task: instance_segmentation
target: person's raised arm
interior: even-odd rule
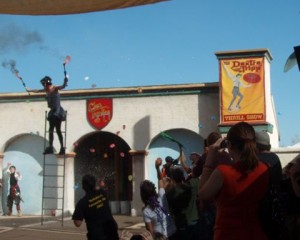
[[[10,170],[10,166],[13,165],[11,163],[7,163],[6,171],[4,171],[8,174],[11,174]]]
[[[20,172],[18,170],[15,175],[15,178],[18,180],[22,180],[22,176]]]
[[[161,158],[157,158],[155,162],[155,166],[157,174],[157,177],[159,181],[163,179],[161,172],[160,167],[162,163],[162,159]]]
[[[187,173],[191,173],[191,168],[188,166],[186,161],[186,157],[183,151],[182,147],[180,147],[180,155],[179,160],[183,168],[186,172]]]
[[[27,88],[25,88],[28,93],[31,93],[29,92],[34,93],[41,93],[46,91],[43,89],[30,89],[26,87]]]
[[[65,76],[63,84],[59,86],[56,86],[57,91],[58,90],[61,90],[65,88],[66,87],[68,82],[68,78],[66,77]]]
[[[198,195],[200,199],[206,200],[214,198],[217,195],[221,188],[223,184],[223,177],[221,173],[218,169],[215,169],[218,163],[217,155],[218,151],[220,148],[220,143],[224,140],[220,137],[213,145],[209,146],[208,153],[200,180],[199,185]]]
[[[223,67],[226,72],[226,73],[231,80],[234,80],[234,76],[227,68],[223,63],[222,65]]]

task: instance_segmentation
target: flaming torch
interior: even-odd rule
[[[17,71],[16,70],[15,75],[20,81],[21,81],[23,86],[24,86],[24,87],[27,92],[27,88],[25,83],[22,78],[22,77],[19,76],[19,72]],[[30,95],[29,91],[28,94],[29,95]]]
[[[4,62],[3,61],[2,66],[5,68],[9,67],[12,73],[21,81],[23,86],[24,86],[24,87],[27,92],[27,88],[25,83],[22,78],[22,77],[19,76],[19,72],[16,68],[16,64],[15,60],[11,60],[8,62]],[[30,95],[29,91],[28,94]]]
[[[71,61],[71,57],[68,55],[67,55],[63,64],[64,70],[64,72],[65,78],[69,78],[67,77],[66,66],[65,68],[66,64],[67,64]]]

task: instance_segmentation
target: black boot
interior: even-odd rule
[[[65,155],[65,148],[63,147],[61,147],[59,153],[59,155]]]
[[[54,150],[52,146],[50,146],[46,148],[43,154],[45,155],[48,154],[54,154]]]

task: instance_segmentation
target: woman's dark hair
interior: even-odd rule
[[[185,181],[185,179],[184,172],[182,168],[178,166],[172,166],[170,170],[170,178],[176,183],[183,183],[181,182]]]
[[[140,185],[140,193],[142,202],[146,205],[149,205],[151,209],[154,209],[156,206],[154,202],[158,201],[157,200],[158,195],[157,196],[156,188],[153,182],[152,182],[148,180],[144,180]],[[155,200],[156,200],[156,201],[152,201]]]
[[[194,177],[199,177],[202,173],[205,162],[205,159],[201,157],[196,161],[194,168],[193,166],[192,171],[192,173]]]
[[[88,193],[91,192],[95,191],[96,183],[96,178],[94,176],[87,174],[82,177],[82,187],[84,190],[84,191]]]
[[[245,122],[240,122],[231,127],[227,135],[227,139],[230,143],[232,149],[237,151],[240,152],[240,165],[243,171],[244,170],[252,170],[258,165],[259,159],[257,155],[258,153],[255,140],[255,131],[253,127],[249,124]]]
[[[168,217],[169,217],[169,213],[161,206],[158,200],[158,195],[156,191],[156,187],[155,187],[154,183],[148,180],[144,180],[140,185],[140,192],[141,198],[146,208],[147,204],[151,209],[157,213],[157,214],[161,212],[167,216]]]

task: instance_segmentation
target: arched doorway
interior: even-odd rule
[[[38,215],[41,213],[42,197],[43,164],[43,159],[44,139],[38,135],[30,134],[22,134],[14,137],[7,142],[4,150],[3,169],[3,183],[2,202],[3,210],[7,212],[6,202],[9,189],[9,177],[6,173],[7,165],[9,163],[15,166],[17,170],[22,174],[22,180],[18,182],[21,189],[21,194],[24,201],[25,202],[21,202],[21,209],[23,214],[32,215]],[[13,213],[16,214],[15,206],[13,206]]]
[[[128,214],[130,211],[130,206],[129,204],[132,199],[132,160],[129,154],[130,149],[127,143],[121,138],[118,135],[107,132],[100,131],[91,133],[81,138],[75,145],[74,151],[76,152],[75,163],[75,199],[76,203],[84,194],[81,185],[81,179],[84,174],[93,174],[99,181],[103,181],[107,190],[108,197],[111,203],[113,213],[121,213]]]
[[[146,178],[152,181],[157,185],[157,175],[155,167],[154,168],[155,160],[160,156],[163,160],[163,165],[165,162],[165,157],[170,156],[174,159],[178,158],[179,154],[179,148],[177,143],[168,140],[164,138],[159,134],[154,138],[153,138],[148,148],[148,154],[147,159],[145,164],[145,168]],[[187,163],[190,164],[189,156],[191,152],[195,152],[202,153],[204,149],[204,138],[198,134],[190,130],[186,129],[171,129],[163,131],[168,134],[178,141],[184,145],[183,150],[187,160]]]

